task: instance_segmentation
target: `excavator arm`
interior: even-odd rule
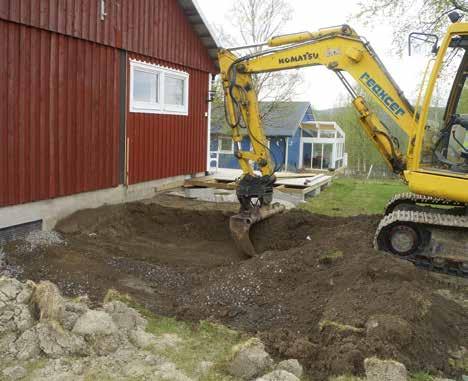
[[[270,48],[254,54],[238,57],[231,50],[221,49],[218,54],[225,93],[225,102],[227,122],[232,128],[232,135],[235,142],[241,142],[240,127],[245,127],[252,143],[253,152],[237,150],[236,155],[244,173],[252,175],[253,171],[250,163],[255,162],[264,176],[273,174],[274,167],[269,154],[262,126],[252,74],[321,65],[335,72],[352,97],[352,103],[358,113],[360,122],[364,130],[381,154],[390,168],[396,173],[401,174],[411,164],[414,136],[417,131],[414,110],[369,44],[347,25],[334,28],[323,29],[316,32],[306,32],[275,37],[271,38],[267,44]],[[388,129],[370,108],[362,97],[357,95],[342,72],[348,72],[408,136],[409,148],[406,157],[399,149],[396,139],[392,137]]]
[[[282,211],[281,207],[271,205],[276,168],[263,129],[253,74],[321,65],[335,72],[352,97],[352,103],[358,113],[360,122],[367,135],[379,151],[392,171],[402,176],[408,165],[407,158],[411,159],[413,138],[416,130],[416,126],[413,109],[370,45],[348,26],[344,25],[339,27],[323,29],[316,32],[307,32],[273,37],[266,44],[270,48],[239,57],[234,54],[233,49],[220,49],[218,55],[225,98],[225,107],[226,119],[232,130],[232,137],[236,146],[235,153],[243,173],[237,185],[237,196],[241,206],[240,214],[232,217],[230,223],[231,231],[235,241],[241,249],[251,255],[255,255],[255,250],[249,238],[250,227],[256,222]],[[409,137],[410,147],[407,157],[400,151],[398,142],[390,133],[388,129],[371,110],[362,96],[357,95],[342,72],[347,72],[354,78]],[[252,147],[252,151],[241,150],[241,128],[246,128]],[[254,163],[259,168],[261,176],[254,175]]]

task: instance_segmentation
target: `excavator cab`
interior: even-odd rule
[[[428,117],[425,130],[421,160],[421,165],[426,168],[447,170],[462,174],[468,174],[468,48],[468,35],[456,35],[452,37],[444,57],[443,63],[436,83],[428,112]]]

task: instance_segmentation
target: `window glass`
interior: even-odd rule
[[[167,75],[165,77],[165,103],[168,104],[182,106],[184,105],[184,91],[185,83],[184,79],[175,76]]]
[[[130,75],[131,82],[130,87],[130,112],[188,115],[188,96],[189,74],[184,72],[174,70],[149,63],[130,60],[130,66],[131,70]]]
[[[225,151],[232,152],[233,150],[233,142],[231,138],[221,138],[220,141],[220,151]]]
[[[321,131],[320,132],[320,138],[334,138],[335,136],[335,131],[329,131],[323,130]]]
[[[151,103],[159,103],[159,75],[156,73],[150,73],[142,70],[134,69],[133,86],[133,97],[134,101],[140,102]]]
[[[463,88],[460,96],[456,110],[456,113],[463,115],[468,115],[468,81],[465,76]]]
[[[457,171],[465,171],[461,166],[464,162],[463,152],[464,146],[465,132],[462,128],[449,123],[454,113],[463,114],[468,112],[468,93],[466,79],[459,75],[468,71],[468,51],[462,42],[468,40],[468,36],[454,36],[449,47],[446,52],[443,61],[432,96],[423,141],[421,156],[421,165],[432,168],[448,169],[452,168]],[[448,100],[461,88],[458,86],[463,86],[457,105],[450,105]]]

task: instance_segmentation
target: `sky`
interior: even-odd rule
[[[291,33],[305,31],[314,31],[320,28],[347,23],[368,40],[381,59],[392,76],[408,98],[412,101],[416,98],[422,73],[429,57],[419,54],[414,54],[410,57],[405,53],[401,58],[392,51],[392,30],[390,24],[384,24],[374,27],[367,27],[351,18],[359,9],[357,0],[329,0],[325,1],[305,0],[289,0],[294,10],[291,22],[285,26],[284,33]],[[332,72],[323,67],[301,68],[303,83],[294,100],[301,101],[309,101],[317,109],[324,109],[334,107],[344,99],[348,99],[343,86]],[[230,34],[234,32],[228,23],[228,12],[233,4],[233,0],[197,0],[208,22],[212,24],[222,24]]]

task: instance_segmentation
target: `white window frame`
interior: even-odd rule
[[[219,137],[218,140],[218,152],[224,154],[233,154],[234,152],[234,142],[231,137],[227,137],[223,136],[225,137]],[[223,139],[229,139],[231,143],[231,150],[222,150],[222,145],[221,143]]]
[[[162,66],[134,60],[130,60],[130,112],[139,113],[164,114],[181,115],[188,116],[189,100],[189,73],[177,70],[167,68]],[[149,73],[159,75],[158,86],[158,103],[143,102],[135,101],[133,97],[134,89],[134,73],[135,69]],[[170,76],[184,81],[184,105],[174,105],[165,103],[165,76]]]

